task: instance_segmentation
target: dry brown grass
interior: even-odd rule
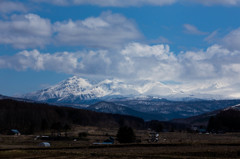
[[[98,141],[100,142],[104,140],[109,136],[115,136],[117,132],[117,129],[106,129],[94,127],[81,127],[77,126],[68,134],[77,137],[78,132],[87,132],[89,135],[86,140],[72,141],[73,140],[65,141],[49,141],[51,144],[51,148],[41,148],[37,145],[43,141],[37,140],[33,140],[35,136],[8,136],[0,135],[0,158],[12,159],[26,158],[24,159],[35,158],[60,159],[71,158],[88,159],[86,158],[97,159],[115,159],[119,158],[124,159],[131,159],[135,158],[140,159],[157,159],[161,158],[168,159],[204,159],[211,158],[209,159],[217,158],[221,159],[240,158],[240,133],[214,134],[194,134],[174,132],[172,133],[161,133],[160,138],[158,143],[147,143],[148,133],[146,130],[141,130],[135,131],[137,135],[143,141],[139,144],[130,144],[122,145],[117,143],[113,145],[94,146],[92,143]]]

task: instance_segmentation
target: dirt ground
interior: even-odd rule
[[[72,137],[68,140],[52,141],[36,139],[36,136],[41,134],[31,135],[12,136],[6,135],[0,135],[0,158],[8,159],[28,159],[32,158],[63,159],[67,158],[72,159],[78,158],[81,159],[115,159],[119,158],[124,159],[162,159],[211,159],[216,158],[221,159],[240,158],[240,133],[212,134],[194,134],[183,132],[175,132],[159,133],[159,142],[148,142],[149,136],[149,131],[145,130],[135,130],[137,137],[141,141],[140,143],[126,144],[120,144],[116,142],[112,145],[93,145],[94,142],[102,142],[110,136],[114,138],[116,137],[117,129],[105,129],[93,127],[77,127],[67,134]],[[49,142],[52,146],[48,148],[39,147],[39,143],[44,141]],[[77,138],[79,132],[87,132],[89,136],[81,139]],[[46,132],[44,135],[50,134],[50,132]]]

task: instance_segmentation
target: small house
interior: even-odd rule
[[[96,142],[92,144],[97,145],[109,145],[110,143],[110,145],[113,144],[114,144],[114,138],[110,137],[108,137],[110,138],[102,142]]]
[[[114,138],[112,137],[108,137],[110,138],[106,140],[102,143],[107,144],[114,144]]]
[[[14,135],[18,136],[22,134],[16,129],[11,129],[8,134],[10,135]]]
[[[50,147],[51,146],[50,143],[46,142],[43,142],[38,145],[41,147]]]

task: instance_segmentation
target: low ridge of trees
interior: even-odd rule
[[[215,116],[214,116],[209,119],[208,127],[208,131],[213,131],[219,132],[217,131],[233,132],[240,131],[240,111],[238,110],[231,109],[223,111],[222,111]]]
[[[35,132],[51,130],[53,132],[57,133],[58,131],[62,131],[66,132],[70,129],[72,124],[87,126],[114,127],[118,127],[122,124],[138,129],[144,127],[144,120],[140,118],[122,115],[118,115],[103,113],[99,113],[87,110],[78,109],[67,107],[50,106],[49,104],[34,103],[18,101],[7,99],[3,100],[0,100],[0,133],[3,133],[11,129],[18,129],[21,133],[26,134],[31,134]]]

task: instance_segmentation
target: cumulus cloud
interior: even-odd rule
[[[184,0],[185,2],[196,3],[197,3],[209,6],[216,5],[221,5],[232,6],[236,6],[240,5],[240,1],[238,0]]]
[[[177,59],[173,53],[169,51],[169,46],[167,45],[153,45],[153,46],[137,43],[132,43],[128,45],[123,49],[120,52],[122,56],[123,54],[124,60],[119,63],[119,70],[120,74],[127,74],[128,78],[130,76],[134,76],[134,78],[143,79],[152,79],[169,80],[176,77],[178,73],[175,68],[179,68],[177,61]],[[167,77],[166,73],[168,73]]]
[[[1,57],[0,68],[9,68],[21,71],[29,69],[40,71],[41,70],[50,70],[58,72],[73,73],[73,70],[78,67],[78,59],[75,54],[67,53],[67,52],[51,54],[47,53],[46,54],[42,54],[38,51],[36,50],[32,50],[34,51],[23,51],[13,56],[5,56]]]
[[[75,53],[66,52],[50,54],[42,53],[36,50],[30,51],[24,51],[12,56],[7,56],[1,57],[0,64],[0,68],[10,68],[20,70],[30,69],[39,70],[56,70],[72,74],[94,74],[114,76],[125,78],[131,77],[136,78],[159,80],[173,80],[181,82],[190,81],[212,80],[234,78],[239,79],[240,51],[231,51],[219,45],[214,45],[210,47],[205,51],[203,50],[197,51],[189,51],[178,54],[171,52],[168,45],[149,45],[138,43],[131,43],[122,49],[114,51],[114,53],[108,50],[103,50],[83,52],[73,52]]]
[[[169,5],[177,3],[195,3],[204,5],[209,6],[217,5],[232,6],[238,6],[240,5],[240,1],[238,0],[130,0],[132,1],[124,0],[120,0],[122,1],[116,0],[71,0],[50,0],[52,1],[46,0],[33,0],[31,1],[37,2],[41,2],[50,3],[56,5],[64,6],[75,5],[94,5],[106,7],[120,7],[139,6],[147,5],[158,6]]]
[[[104,12],[98,17],[91,17],[84,20],[74,21],[71,20],[63,22],[56,22],[54,25],[54,30],[56,34],[55,40],[56,38],[57,43],[68,45],[81,45],[89,47],[106,48],[114,48],[120,46],[125,43],[129,41],[134,40],[141,38],[141,35],[137,29],[136,25],[131,21],[119,14],[113,14],[110,12]]]
[[[1,0],[0,3],[0,13],[4,13],[19,12],[26,12],[28,10],[26,6],[25,7],[22,3],[18,2],[15,2],[11,1]]]
[[[132,1],[124,0],[120,0],[122,1],[116,0],[80,0],[50,0],[52,1],[46,0],[33,0],[31,1],[40,2],[44,2],[53,4],[58,5],[64,6],[73,5],[93,5],[104,6],[121,7],[135,6],[150,5],[156,5],[158,6],[169,5],[174,3],[178,0],[130,0]]]
[[[36,71],[40,71],[47,70],[66,73],[69,74],[76,74],[80,73],[85,74],[85,73],[92,74],[99,74],[104,72],[107,68],[107,66],[111,64],[111,60],[106,57],[106,51],[99,51],[93,52],[95,51],[83,52],[73,52],[75,53],[67,52],[59,52],[51,54],[49,53],[41,53],[37,50],[27,51],[26,50],[16,54],[13,56],[2,56],[0,59],[0,68],[5,68],[14,69],[18,71],[23,71],[29,69],[35,70]]]
[[[222,44],[223,45],[232,50],[240,50],[240,28],[236,29],[232,31],[223,38],[221,42]]]
[[[12,15],[11,20],[5,21],[0,21],[0,43],[3,44],[9,44],[16,48],[33,48],[38,46],[42,47],[47,44],[49,43],[52,32],[51,29],[51,24],[49,20],[47,19],[41,18],[40,16],[33,14],[28,14],[24,15]]]
[[[115,48],[120,46],[128,42],[140,39],[142,35],[138,30],[134,22],[130,20],[119,14],[113,14],[110,12],[104,12],[98,17],[92,17],[82,20],[73,21],[71,20],[60,22],[51,23],[49,19],[42,18],[35,14],[17,15],[13,15],[10,20],[0,21],[0,44],[5,44],[12,45],[13,47],[22,49],[29,48],[43,47],[49,44],[63,45],[68,46],[84,46],[94,48]]]
[[[214,45],[205,50],[184,52],[177,54],[172,53],[168,45],[150,45],[138,43],[130,43],[123,48],[113,52],[108,50],[86,51],[72,52],[42,53],[36,50],[30,51],[23,51],[11,56],[0,56],[0,68],[5,68],[14,69],[20,71],[30,69],[38,71],[45,70],[49,70],[59,72],[63,72],[69,74],[89,76],[108,76],[129,80],[127,81],[136,80],[169,81],[172,89],[175,90],[180,90],[186,92],[221,94],[223,92],[231,96],[236,96],[238,86],[240,83],[240,51],[232,51],[219,45]]]
[[[200,35],[204,35],[208,34],[208,33],[201,31],[196,27],[193,25],[189,24],[185,24],[183,25],[184,31],[185,33],[189,34]]]

